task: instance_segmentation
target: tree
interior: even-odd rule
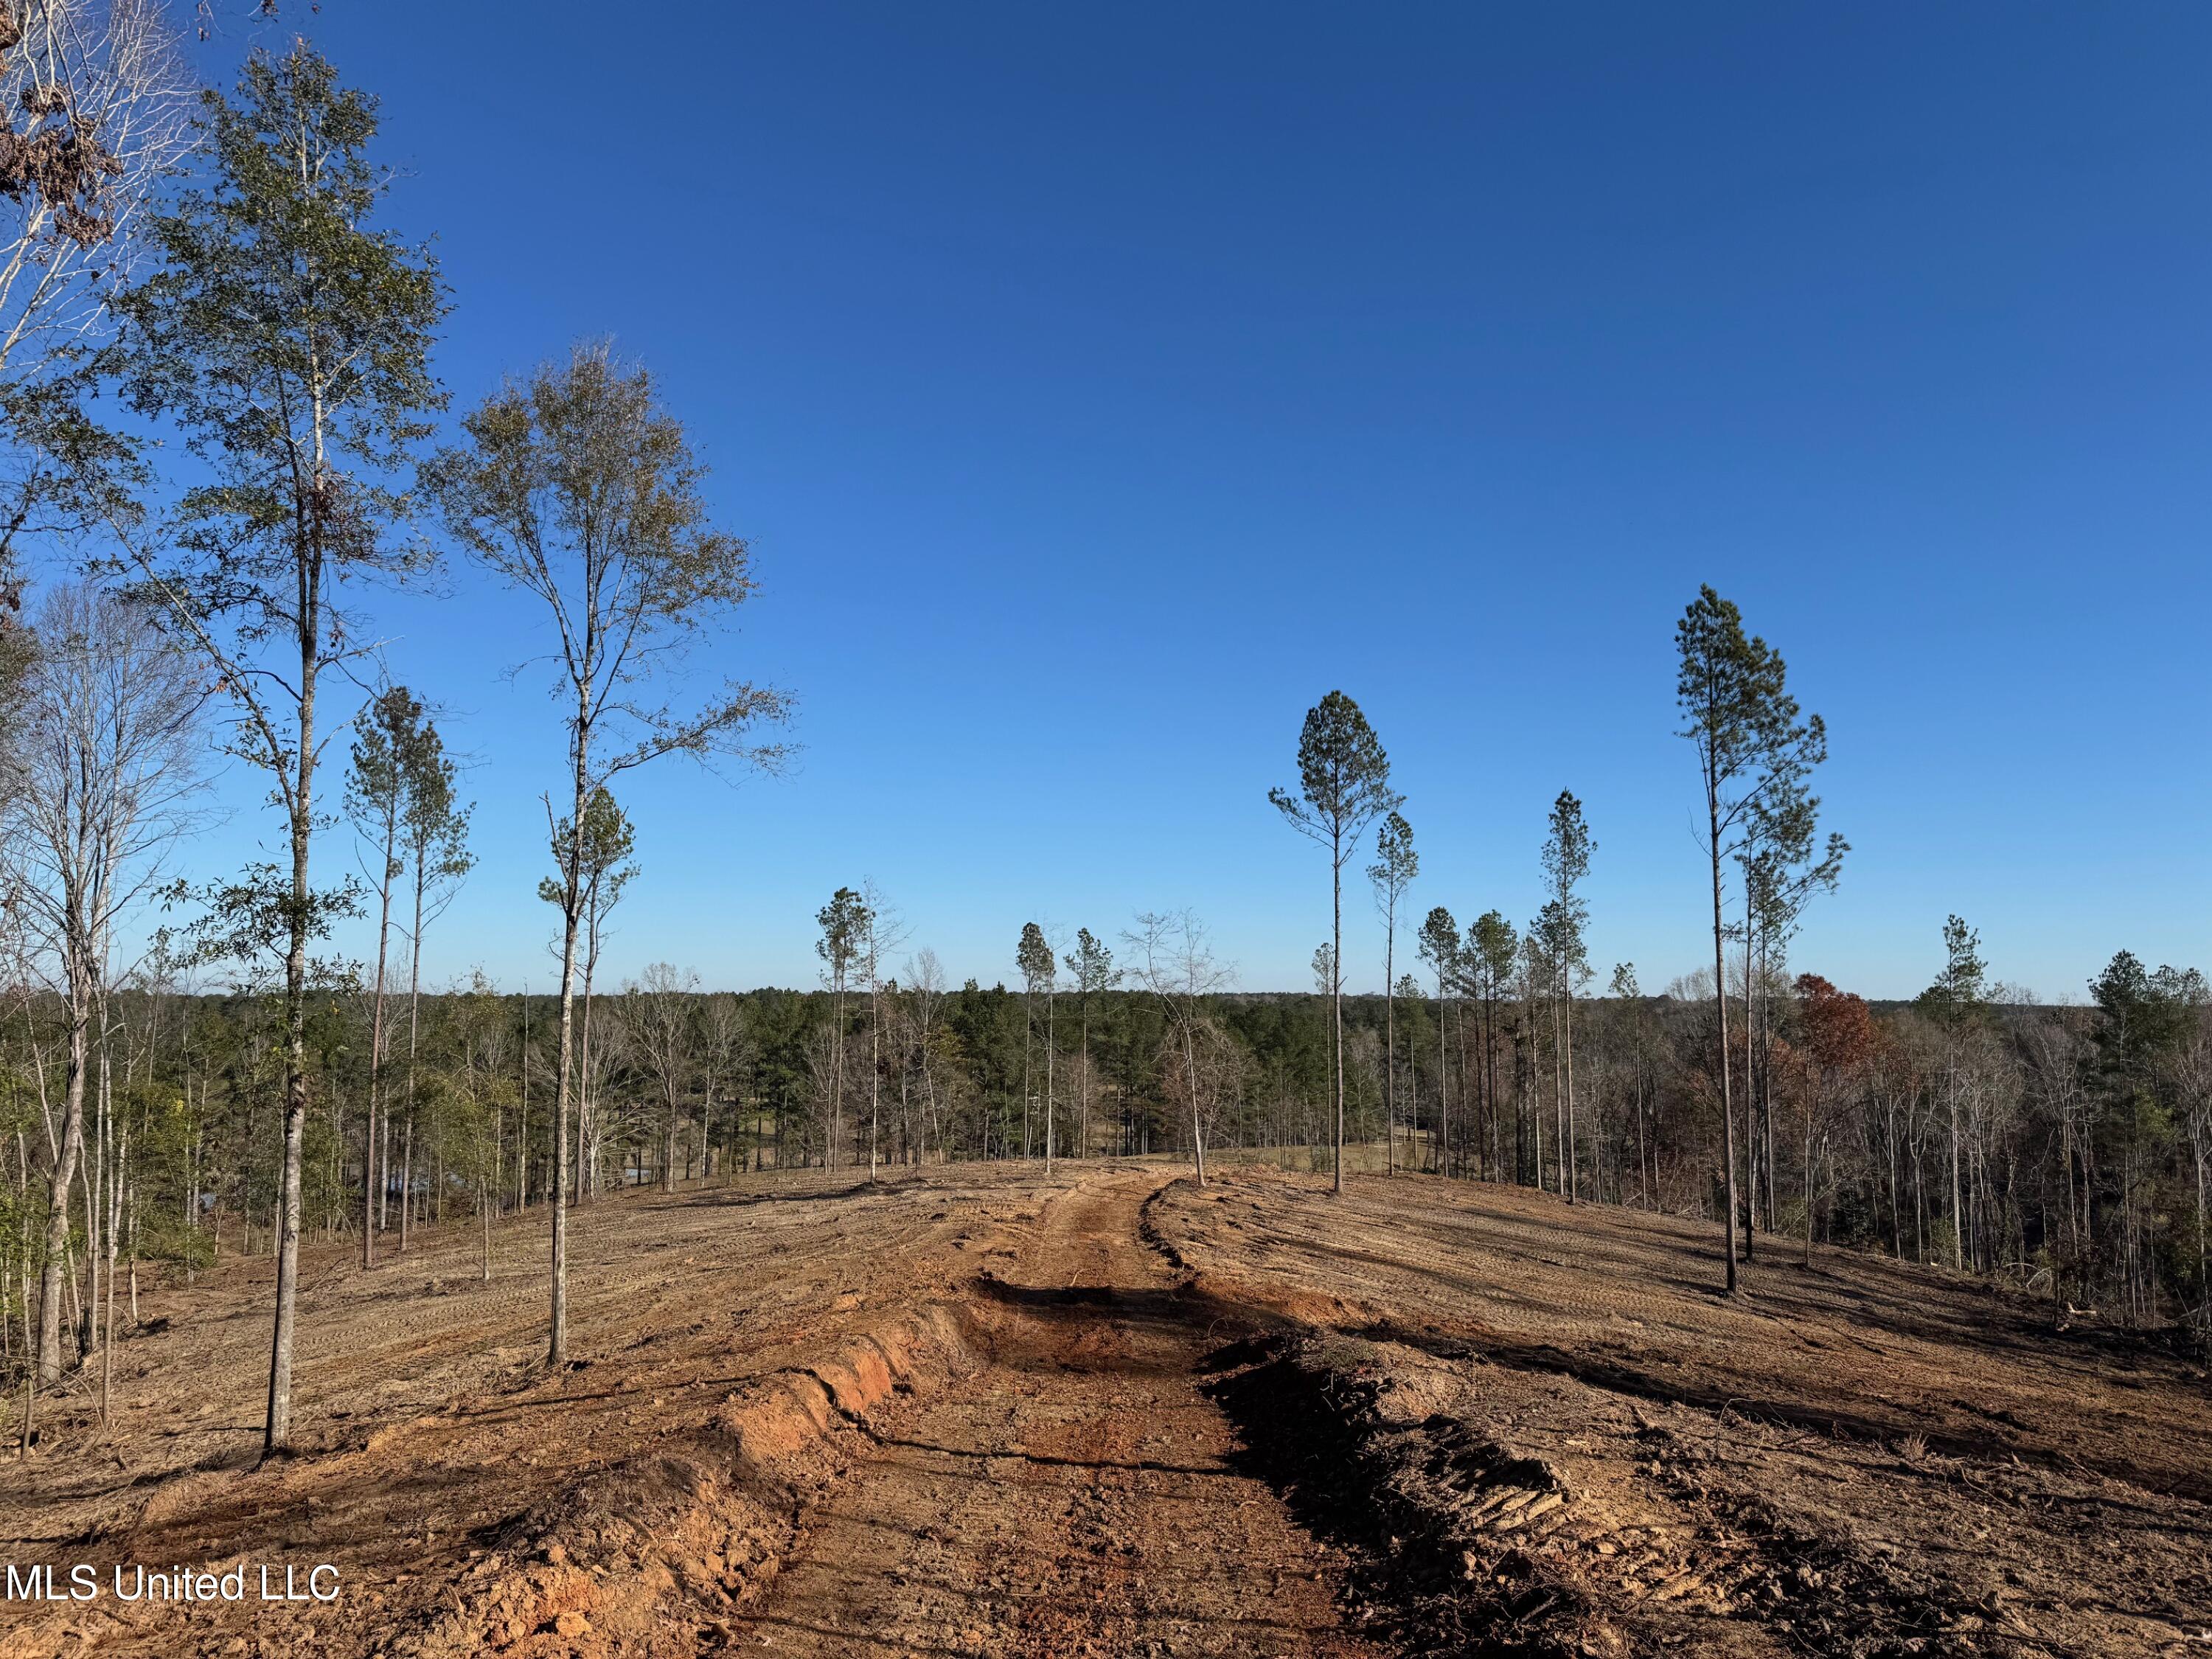
[[[553,637],[550,648],[568,754],[565,787],[570,821],[580,823],[593,794],[617,776],[675,753],[761,770],[777,770],[787,751],[756,734],[787,719],[790,700],[781,691],[736,680],[690,708],[656,699],[647,687],[678,678],[688,650],[725,635],[754,587],[745,543],[712,525],[702,492],[706,475],[681,422],[660,406],[647,372],[617,362],[605,345],[579,345],[564,362],[508,384],[464,418],[466,443],[443,451],[425,476],[451,534],[472,561],[542,605]],[[575,948],[587,893],[574,838],[559,877],[563,928],[554,1146],[565,1148],[574,1083]],[[567,1361],[566,1156],[556,1151],[551,1214],[549,1364]],[[549,794],[548,823],[558,822]]]
[[[1769,981],[1779,974],[1788,945],[1798,930],[1803,912],[1814,893],[1835,890],[1848,844],[1841,835],[1831,832],[1823,850],[1815,846],[1820,800],[1810,793],[1805,778],[1820,754],[1801,751],[1781,758],[1768,786],[1753,803],[1739,856],[1745,887],[1744,951],[1746,1013],[1747,1091],[1757,1112],[1759,1133],[1750,1163],[1765,1194],[1769,1226],[1775,1225],[1776,1167],[1770,1073],[1773,1039],[1771,1015],[1762,1018]]]
[[[635,847],[635,829],[606,786],[596,787],[583,814],[581,835],[566,817],[555,824],[550,844],[555,872],[564,873],[574,860],[580,884],[581,916],[580,1015],[578,1021],[575,1152],[575,1196],[580,1200],[599,1196],[600,1171],[598,1152],[601,1139],[594,1080],[593,1016],[596,974],[608,935],[607,919],[639,871],[631,860]],[[541,878],[538,894],[544,902],[565,908],[567,889],[562,874]]]
[[[1961,1205],[1960,1146],[1959,1098],[1959,1054],[1961,1034],[1980,1016],[1985,999],[1986,965],[1978,955],[1979,936],[1961,917],[1948,915],[1942,932],[1946,963],[1919,1000],[1943,1032],[1946,1106],[1948,1122],[1950,1205],[1953,1224],[1953,1267],[1965,1266],[1965,1212]]]
[[[362,1262],[365,1269],[375,1265],[375,1237],[383,1226],[377,1127],[383,1112],[382,1087],[388,1039],[385,1017],[393,887],[404,868],[399,848],[410,751],[419,742],[424,717],[421,703],[403,686],[387,688],[357,714],[344,801],[346,812],[369,860],[369,885],[377,901],[377,953],[372,988],[368,1089],[363,1119]]]
[[[1745,635],[1739,609],[1707,585],[1676,625],[1678,706],[1686,721],[1679,734],[1692,742],[1698,757],[1706,817],[1700,841],[1710,866],[1713,956],[1725,1170],[1725,1284],[1730,1295],[1737,1290],[1738,1271],[1734,1226],[1738,1206],[1736,1148],[1723,947],[1726,935],[1722,870],[1741,845],[1747,816],[1775,776],[1788,775],[1794,759],[1824,750],[1825,733],[1818,715],[1801,723],[1797,703],[1787,692],[1784,661],[1762,639]]]
[[[1092,998],[1101,996],[1119,982],[1122,975],[1114,969],[1111,951],[1085,928],[1078,928],[1075,952],[1062,958],[1073,977],[1079,1000],[1079,1019],[1080,1027],[1079,1087],[1079,1094],[1078,1158],[1090,1155],[1089,1115],[1091,1091],[1089,1066],[1089,1039]]]
[[[869,991],[871,1042],[869,1112],[870,1132],[870,1180],[875,1180],[878,1168],[880,1091],[882,1077],[882,958],[885,952],[896,947],[905,936],[905,927],[894,922],[883,894],[872,880],[864,882],[862,892],[865,915],[857,960],[865,970]]]
[[[1563,790],[1554,802],[1540,858],[1551,899],[1545,908],[1546,945],[1557,973],[1564,1078],[1559,1135],[1563,1194],[1571,1205],[1575,1201],[1577,1169],[1574,1086],[1572,1019],[1574,988],[1577,975],[1588,975],[1584,936],[1589,920],[1587,905],[1575,890],[1586,873],[1595,844],[1583,821],[1581,805],[1570,791]]]
[[[1629,1014],[1632,1036],[1631,1073],[1635,1104],[1639,1203],[1648,1209],[1656,1182],[1646,1168],[1654,1138],[1650,1134],[1647,1048],[1650,1019],[1632,963],[1616,963],[1608,988],[1609,994]]]
[[[409,1241],[409,1199],[413,1191],[413,1151],[417,1103],[417,1054],[420,1031],[421,973],[426,926],[442,914],[475,862],[467,843],[471,806],[458,805],[454,792],[455,771],[435,726],[425,716],[404,754],[404,838],[407,860],[412,871],[413,910],[410,939],[408,1068],[402,1158],[400,1249],[404,1254]]]
[[[254,882],[225,888],[218,907],[234,936],[244,904],[259,903],[269,919],[244,927],[245,939],[281,931],[284,943],[285,1109],[270,1395],[264,1447],[275,1451],[289,1439],[301,1150],[309,1102],[306,1042],[310,943],[349,898],[312,888],[309,842],[318,823],[314,773],[326,739],[317,722],[325,671],[374,649],[370,635],[336,600],[337,585],[404,574],[423,562],[421,550],[392,539],[409,503],[386,483],[444,400],[428,371],[428,348],[445,305],[434,263],[371,223],[390,179],[366,158],[378,128],[375,100],[340,85],[331,64],[302,42],[280,60],[258,52],[248,64],[235,102],[207,94],[212,177],[189,187],[151,228],[163,264],[120,302],[131,331],[125,388],[140,414],[174,422],[213,478],[181,493],[162,558],[134,537],[126,543],[145,591],[211,665],[237,712],[230,751],[269,775],[289,830],[289,871],[255,866]]]
[[[1453,1171],[1447,1055],[1447,993],[1461,968],[1458,926],[1447,908],[1433,907],[1419,930],[1418,946],[1422,959],[1431,964],[1436,975],[1438,1029],[1437,1034],[1440,1171],[1448,1176]]]
[[[1395,949],[1396,912],[1407,890],[1419,875],[1419,863],[1409,823],[1395,811],[1386,817],[1377,832],[1376,861],[1366,871],[1386,924],[1385,1033],[1386,1170],[1395,1174],[1396,1148],[1395,1133],[1398,1094],[1395,1085]]]
[[[52,1150],[40,1273],[35,1371],[41,1384],[60,1377],[63,1272],[69,1245],[70,1194],[83,1152],[87,1081],[93,1066],[94,1019],[111,993],[117,921],[146,901],[179,837],[191,827],[204,738],[198,723],[206,693],[189,659],[156,630],[145,606],[83,586],[52,590],[39,611],[33,662],[12,708],[8,787],[1,793],[10,902],[64,1005],[67,1022],[61,1121]]]
[[[845,1036],[844,998],[854,965],[859,960],[873,916],[860,892],[842,886],[816,916],[821,936],[815,945],[833,997],[833,1022],[831,1030],[830,1137],[825,1152],[825,1167],[833,1170],[842,1125],[842,1112],[846,1073],[843,1048]]]
[[[664,1193],[673,1193],[676,1146],[680,1103],[688,1088],[698,1049],[698,982],[696,974],[684,973],[666,963],[653,963],[628,988],[622,1001],[622,1023],[637,1054],[642,1058],[659,1097],[661,1121],[659,1187]]]
[[[1316,994],[1324,998],[1333,996],[1338,988],[1339,978],[1335,965],[1334,945],[1325,939],[1314,950],[1310,961]]]
[[[735,997],[718,994],[708,999],[701,1036],[708,1068],[702,1102],[702,1177],[714,1174],[717,1164],[714,1152],[713,1118],[720,1084],[726,1079],[732,1085],[732,1104],[741,1108],[746,1093],[739,1079],[750,1072],[756,1056],[745,1007]],[[742,1125],[733,1118],[726,1133],[726,1146],[738,1155],[740,1173],[746,1167],[738,1138]],[[727,1156],[720,1164],[727,1182]]]
[[[1483,1034],[1483,1079],[1485,1110],[1489,1121],[1493,1173],[1502,1167],[1496,1049],[1495,1011],[1498,1001],[1510,984],[1521,947],[1516,930],[1502,912],[1492,908],[1477,919],[1468,929],[1468,955],[1480,1008]],[[1516,1125],[1515,1179],[1521,1177],[1517,1162],[1522,1139]]]
[[[1031,1005],[1042,995],[1048,1007],[1046,1054],[1045,1141],[1047,1173],[1051,1173],[1054,1152],[1053,1095],[1053,1058],[1052,1011],[1056,992],[1056,956],[1038,923],[1025,923],[1017,945],[1017,965],[1023,975],[1025,988],[1024,1083],[1025,1110],[1029,1092],[1027,1056],[1030,1036],[1035,1022]]]
[[[1232,976],[1214,956],[1204,925],[1188,910],[1174,913],[1139,913],[1134,930],[1122,935],[1134,963],[1132,972],[1161,1011],[1179,1071],[1191,1133],[1196,1182],[1202,1188],[1206,1183],[1206,1133],[1211,1067],[1201,1063],[1201,1051],[1212,1046],[1217,1036],[1207,1018],[1207,1001],[1227,988]]]
[[[1809,1266],[1813,1255],[1818,1155],[1848,1093],[1872,1061],[1878,1041],[1870,1010],[1861,997],[1840,992],[1832,983],[1818,975],[1804,974],[1796,978],[1797,1018],[1815,1073],[1815,1089],[1806,1111],[1804,1260]]]
[[[1297,757],[1301,786],[1296,796],[1280,787],[1270,790],[1269,799],[1291,827],[1328,849],[1331,863],[1332,902],[1332,961],[1342,962],[1341,902],[1342,871],[1368,824],[1401,807],[1404,799],[1389,789],[1389,758],[1357,703],[1340,690],[1332,690],[1304,717]],[[1341,970],[1331,994],[1335,1151],[1334,1191],[1342,1192],[1345,1097]]]
[[[90,411],[101,380],[116,368],[114,296],[138,276],[153,247],[142,223],[158,189],[191,147],[192,79],[168,15],[155,0],[17,0],[0,23],[0,599],[15,602],[19,547],[32,536],[75,537],[115,519],[137,521],[136,489],[146,478],[138,444],[98,424]]]

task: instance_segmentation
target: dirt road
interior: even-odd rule
[[[334,1563],[343,1594],[330,1605],[0,1601],[0,1659],[695,1659],[700,1653],[1335,1656],[1426,1653],[1855,1659],[2160,1659],[2212,1643],[2212,1400],[2196,1357],[2135,1334],[2072,1322],[1943,1271],[1765,1240],[1741,1297],[1717,1296],[1718,1236],[1710,1225],[1435,1177],[1361,1178],[1339,1195],[1319,1176],[1230,1167],[1200,1188],[1164,1164],[940,1167],[883,1178],[810,1170],[611,1198],[573,1217],[571,1363],[544,1368],[542,1217],[502,1223],[488,1282],[472,1227],[425,1230],[408,1255],[364,1273],[340,1240],[307,1251],[299,1449],[264,1464],[252,1456],[266,1340],[267,1261],[228,1259],[195,1285],[154,1281],[116,1356],[116,1412],[101,1425],[82,1382],[49,1397],[35,1455],[0,1460],[0,1554],[17,1563]]]
[[[741,1627],[747,1640],[793,1654],[1364,1655],[1382,1651],[1340,1627],[1344,1561],[1297,1526],[1272,1488],[1233,1468],[1236,1433],[1204,1389],[1203,1362],[1226,1338],[1213,1311],[1140,1239],[1142,1205],[1172,1171],[1126,1170],[1099,1174],[1049,1205],[1041,1233],[1002,1279],[987,1280],[981,1323],[990,1363],[874,1438],[874,1450],[841,1486],[766,1599]]]

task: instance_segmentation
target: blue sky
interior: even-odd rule
[[[718,666],[797,693],[801,768],[735,788],[670,762],[630,787],[643,872],[617,919],[611,977],[667,959],[718,985],[811,982],[812,913],[835,886],[872,877],[956,976],[1006,977],[1025,919],[1113,933],[1139,908],[1195,908],[1250,988],[1302,988],[1328,921],[1325,860],[1271,811],[1306,707],[1336,685],[1361,701],[1390,751],[1425,865],[1413,905],[1533,915],[1545,811],[1563,786],[1582,796],[1598,845],[1588,886],[1596,965],[1632,959],[1654,989],[1701,956],[1692,757],[1673,732],[1671,626],[1703,580],[1738,601],[1832,728],[1826,818],[1854,843],[1840,893],[1813,911],[1796,960],[1869,994],[1910,994],[1931,976],[1948,911],[1977,923],[1996,975],[2063,998],[2121,945],[2154,961],[2206,962],[2207,441],[2212,438],[2212,103],[2202,95],[2212,12],[2193,6],[958,7],[456,5],[331,0],[303,21],[348,79],[382,96],[396,227],[434,239],[456,301],[437,365],[460,404],[581,336],[605,334],[653,369],[710,461],[721,520],[752,540],[764,589]],[[471,752],[482,864],[427,954],[430,971],[548,982],[541,793],[557,780],[559,734],[542,678],[500,675],[533,647],[535,615],[463,569],[446,599],[380,602],[395,676],[448,706],[450,741]],[[234,777],[232,819],[191,860],[227,868],[276,826]],[[1380,986],[1381,938],[1363,889],[1347,899],[1349,973]],[[203,51],[226,81],[246,35]]]

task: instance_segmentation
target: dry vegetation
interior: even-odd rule
[[[120,1415],[106,1436],[57,1400],[49,1449],[0,1468],[12,1559],[339,1563],[346,1588],[332,1606],[6,1606],[0,1654],[660,1655],[742,1648],[817,1654],[2168,1653],[2212,1638],[2212,1416],[2203,1374],[2138,1342],[2002,1304],[1967,1279],[1822,1250],[1810,1269],[1771,1240],[1736,1302],[1711,1293],[1716,1230],[1486,1185],[1361,1176],[1339,1198],[1319,1178],[1237,1168],[1201,1189],[1165,1165],[1091,1163],[1042,1179],[1035,1165],[962,1165],[873,1184],[848,1175],[766,1177],[586,1206],[574,1224],[573,1363],[544,1372],[542,1237],[535,1221],[504,1226],[489,1285],[465,1226],[365,1274],[342,1245],[310,1257],[304,1276],[299,1449],[257,1468],[268,1263],[231,1261],[197,1286],[155,1289],[118,1352]]]

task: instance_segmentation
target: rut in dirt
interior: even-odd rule
[[[872,1448],[811,1520],[807,1536],[742,1626],[739,1644],[805,1655],[1319,1655],[1349,1659],[1385,1651],[1350,1628],[1340,1599],[1347,1569],[1344,1557],[1304,1530],[1270,1486],[1241,1471],[1237,1433],[1205,1390],[1206,1358],[1235,1334],[1232,1315],[1190,1293],[1139,1237],[1142,1206],[1162,1177],[1135,1170],[1103,1175],[1052,1203],[1041,1237],[1002,1280],[987,1283],[978,1320],[988,1334],[989,1364],[873,1436]]]

